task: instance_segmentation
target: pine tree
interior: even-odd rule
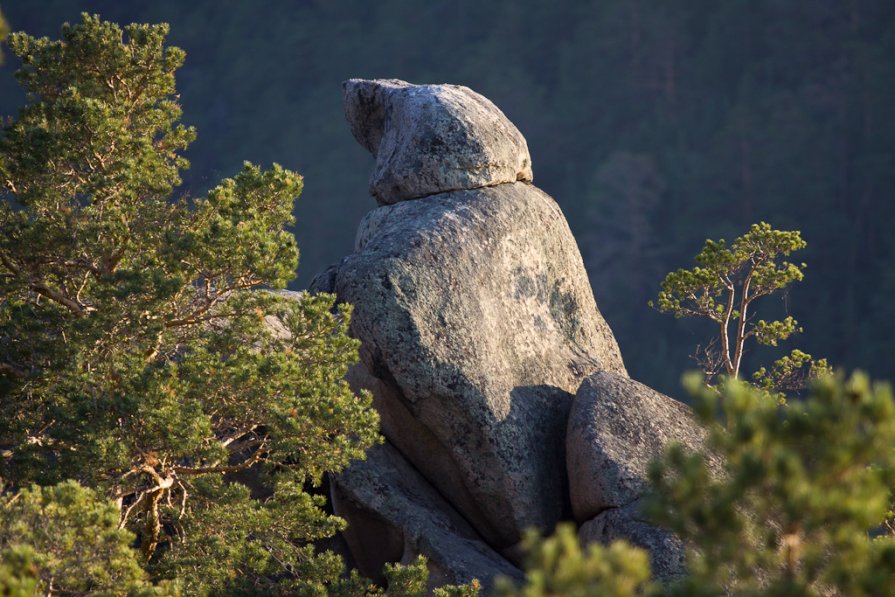
[[[754,318],[755,301],[786,289],[790,284],[803,280],[805,264],[791,263],[786,257],[807,245],[798,231],[780,231],[763,222],[751,226],[749,231],[729,245],[722,239],[718,241],[708,240],[695,259],[698,265],[691,270],[679,269],[668,274],[664,279],[656,302],[649,304],[662,312],[669,312],[678,317],[693,317],[709,320],[718,331],[705,347],[698,348],[695,357],[710,385],[720,375],[730,379],[739,379],[748,344],[753,341],[763,345],[774,346],[801,330],[792,315],[773,322]],[[783,400],[786,392],[806,388],[809,381],[830,372],[826,359],[813,360],[810,355],[797,349],[775,362],[770,368],[761,368],[752,375],[753,383]]]
[[[38,582],[47,594],[57,592],[63,594],[108,593],[150,594],[154,591],[130,546],[134,539],[132,532],[118,528],[119,513],[114,504],[71,480],[49,487],[32,486],[0,498],[0,593],[6,595],[20,591],[22,595],[35,595]],[[155,592],[164,594],[165,586]]]
[[[709,428],[708,448],[726,462],[723,474],[712,473],[703,454],[690,453],[680,446],[671,447],[665,457],[653,465],[650,475],[654,491],[647,511],[659,523],[675,532],[689,545],[688,575],[667,591],[679,595],[888,595],[895,583],[895,540],[879,533],[895,483],[895,402],[888,384],[871,385],[865,375],[856,374],[846,382],[839,376],[825,376],[814,383],[807,397],[781,405],[768,401],[759,389],[730,379],[717,391],[705,387],[699,374],[687,378],[698,417]]]
[[[342,573],[337,556],[316,553],[311,541],[333,534],[344,522],[323,512],[323,498],[307,492],[328,471],[338,471],[377,440],[377,416],[367,394],[355,395],[341,378],[357,357],[357,342],[346,335],[352,310],[328,295],[290,297],[278,292],[294,274],[299,256],[290,226],[293,201],[302,191],[302,177],[276,165],[265,171],[250,164],[202,197],[191,199],[175,192],[195,130],[182,125],[174,78],[185,52],[165,44],[167,25],[130,25],[124,29],[85,14],[80,24],[64,26],[57,42],[14,32],[9,47],[23,62],[17,76],[28,95],[28,103],[0,134],[0,371],[0,479],[20,493],[32,483],[45,487],[72,479],[114,503],[118,527],[135,534],[140,547],[137,559],[155,578],[182,578],[189,594],[212,590],[320,593]]]

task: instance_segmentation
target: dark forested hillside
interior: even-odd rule
[[[452,82],[470,86],[498,104],[528,138],[537,184],[553,195],[565,211],[583,252],[600,307],[616,333],[631,374],[655,388],[677,394],[678,378],[700,336],[693,322],[671,320],[646,307],[667,270],[688,265],[705,238],[736,237],[758,220],[802,232],[810,247],[795,258],[808,262],[806,280],[782,300],[769,298],[768,309],[794,314],[806,331],[794,344],[841,367],[865,367],[876,377],[895,377],[888,341],[895,335],[895,199],[895,4],[889,0],[668,0],[596,0],[568,2],[445,0],[193,1],[157,0],[145,3],[85,0],[7,0],[1,5],[12,30],[55,36],[61,23],[87,10],[115,22],[170,22],[170,40],[188,53],[178,81],[186,121],[201,132],[188,155],[192,162],[183,191],[197,196],[222,177],[237,173],[243,159],[266,165],[274,160],[305,175],[305,190],[296,212],[298,241],[304,252],[296,287],[304,286],[316,272],[350,251],[358,219],[375,204],[365,191],[372,160],[354,142],[342,115],[340,81],[350,77],[394,77],[416,82]],[[12,77],[17,63],[10,55],[0,70],[0,115],[13,114],[24,99]]]

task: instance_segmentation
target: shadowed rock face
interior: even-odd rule
[[[353,79],[343,83],[345,112],[356,140],[378,159],[370,181],[370,191],[381,206],[446,191],[472,189],[509,182],[532,180],[531,162],[526,141],[518,130],[492,102],[466,87],[453,85],[414,85],[398,80],[369,80]]]

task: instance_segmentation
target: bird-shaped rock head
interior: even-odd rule
[[[451,85],[415,85],[395,79],[370,80],[351,79],[343,83],[345,113],[355,139],[376,157],[376,165],[370,181],[370,191],[380,205],[391,204],[445,192],[479,188],[520,181],[530,182],[532,178],[531,159],[525,139],[513,123],[488,99],[463,86]]]

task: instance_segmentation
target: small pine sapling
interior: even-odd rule
[[[649,304],[661,312],[671,313],[676,317],[692,317],[710,320],[717,328],[717,333],[705,347],[698,347],[694,357],[705,375],[706,383],[711,384],[720,376],[739,380],[748,343],[753,340],[759,344],[775,347],[801,329],[793,317],[770,321],[755,318],[754,304],[758,299],[784,290],[790,285],[803,279],[805,263],[797,264],[787,260],[790,254],[807,246],[799,232],[774,230],[768,223],[752,224],[749,231],[729,245],[723,240],[708,240],[695,258],[697,266],[691,269],[679,269],[668,274],[661,284],[659,296]],[[805,352],[794,350],[767,368],[761,368],[752,375],[753,384],[782,400],[788,392],[804,389],[810,380],[830,371],[825,359],[815,360]]]

